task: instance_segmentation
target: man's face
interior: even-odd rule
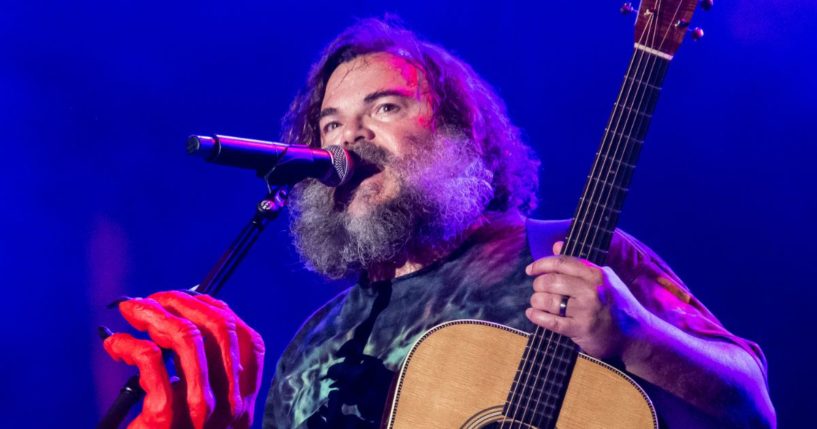
[[[330,188],[311,178],[295,185],[290,196],[291,228],[294,244],[309,267],[330,277],[339,278],[375,266],[400,266],[414,254],[435,255],[450,247],[481,214],[492,197],[492,173],[485,167],[476,144],[462,131],[444,126],[435,128],[430,94],[425,76],[419,69],[399,57],[384,52],[359,57],[341,65],[330,76],[322,105],[320,120],[322,146],[341,145],[358,156],[360,162],[350,183],[337,188]]]
[[[414,143],[431,141],[433,114],[429,89],[423,72],[403,58],[387,53],[373,53],[356,58],[339,66],[329,78],[322,104],[319,122],[322,146],[335,145],[349,147],[361,142],[368,142],[383,150],[390,156],[397,159],[412,155],[421,149]],[[371,212],[373,207],[393,199],[399,192],[399,178],[396,171],[386,163],[382,171],[364,179],[353,192],[346,211],[351,217],[359,217]]]

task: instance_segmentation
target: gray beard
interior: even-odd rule
[[[294,186],[290,198],[290,229],[294,244],[307,268],[333,279],[358,275],[362,270],[381,265],[401,265],[410,256],[421,252],[428,255],[438,255],[446,252],[460,242],[468,227],[475,223],[493,197],[492,174],[485,166],[474,143],[461,134],[442,130],[430,142],[412,141],[408,143],[415,149],[412,154],[399,159],[390,156],[382,149],[370,142],[358,143],[347,148],[366,163],[381,168],[387,166],[398,179],[398,193],[392,200],[376,205],[369,205],[364,215],[354,217],[348,214],[346,204],[338,201],[335,188],[329,188],[314,180],[306,180]]]

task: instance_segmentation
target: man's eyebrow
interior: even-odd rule
[[[365,103],[369,104],[380,98],[384,97],[393,96],[405,98],[410,98],[414,95],[409,91],[402,89],[382,89],[369,94],[363,99]]]
[[[364,104],[370,104],[380,98],[384,97],[393,96],[405,98],[412,98],[413,96],[410,90],[396,89],[384,89],[373,92],[364,97]],[[338,113],[337,108],[329,107],[321,110],[317,119],[320,120],[327,116],[333,115]]]
[[[335,108],[330,108],[332,107],[328,108],[322,109],[320,113],[319,112],[318,120],[320,120],[323,118],[337,113],[337,109]]]

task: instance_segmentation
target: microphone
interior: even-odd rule
[[[220,135],[212,137],[193,135],[187,139],[187,152],[213,163],[254,170],[272,184],[292,184],[311,177],[330,187],[336,187],[345,183],[352,177],[353,161],[348,152],[336,144],[323,149],[318,149],[302,146]]]

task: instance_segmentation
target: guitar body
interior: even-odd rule
[[[400,374],[394,395],[392,410],[386,427],[390,429],[443,428],[499,428],[503,418],[502,411],[528,340],[528,334],[502,325],[476,320],[457,320],[437,326],[420,338],[409,353]],[[574,367],[556,425],[560,429],[589,429],[593,428],[616,429],[657,429],[656,413],[649,399],[642,389],[624,373],[594,358],[580,354]],[[516,423],[513,428],[533,428],[528,425]]]

